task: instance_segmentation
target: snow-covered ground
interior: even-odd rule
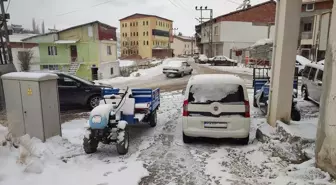
[[[1,143],[8,129],[0,126],[0,184],[9,185],[25,185],[29,184],[40,185],[73,185],[77,184],[86,185],[109,185],[118,184],[129,185],[142,184],[146,185],[157,184],[194,184],[198,185],[213,184],[261,185],[266,184],[331,184],[329,175],[314,167],[314,159],[301,164],[290,164],[278,157],[269,149],[269,145],[256,140],[256,129],[267,121],[260,112],[251,105],[252,126],[250,132],[250,144],[246,146],[238,146],[231,140],[201,140],[192,144],[183,144],[182,139],[181,111],[183,99],[182,92],[178,91],[161,94],[161,105],[158,115],[158,126],[152,129],[146,125],[130,128],[130,146],[129,153],[124,156],[118,156],[114,145],[100,145],[97,153],[87,156],[82,149],[82,142],[86,125],[86,120],[75,120],[62,124],[62,131],[63,137],[58,136],[48,139],[45,144],[36,139],[29,140],[25,146],[32,151],[32,155],[27,157],[24,164],[19,163],[20,150],[8,146],[1,146]],[[313,106],[308,102],[302,100],[298,102],[304,112],[303,120],[314,122],[318,114],[318,108]],[[253,96],[252,90],[248,90],[251,100]]]

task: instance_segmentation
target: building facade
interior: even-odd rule
[[[153,53],[155,49],[168,49],[170,46],[170,39],[171,31],[173,27],[173,21],[171,20],[153,15],[139,14],[137,13],[120,19],[120,36],[121,40],[120,44],[121,50],[121,56],[139,55],[143,58],[150,58],[154,57]]]
[[[327,41],[329,36],[329,32],[331,17],[331,12],[333,5],[333,0],[303,0],[301,17],[299,41],[300,45],[299,51],[301,55],[313,61],[318,61],[324,59],[327,46]]]
[[[235,59],[235,49],[245,48],[253,44],[257,41],[266,38],[273,38],[274,34],[274,26],[276,9],[276,5],[275,1],[271,0],[248,8],[236,11],[214,18],[212,22],[208,21],[196,26],[195,28],[197,45],[201,53],[211,57],[217,55],[223,55]],[[211,25],[212,27],[212,45],[209,41],[210,35]]]
[[[30,71],[35,71],[40,69],[39,62],[40,64],[40,57],[38,44],[34,43],[23,43],[22,40],[23,39],[33,36],[36,36],[33,34],[14,34],[9,36],[10,44],[12,49],[13,63],[16,69],[16,71],[22,71],[21,68],[21,61],[19,60],[19,56],[20,52],[26,52],[28,51],[32,53],[32,58],[30,61]]]
[[[91,67],[95,66],[99,67],[100,63],[111,62],[115,62],[117,58],[116,28],[97,21],[92,22],[76,26],[53,33],[50,33],[39,35],[24,39],[25,42],[33,42],[39,44],[40,58],[40,65],[42,70],[58,70],[65,71],[83,78],[91,79]],[[116,69],[110,71],[118,71]]]
[[[171,42],[171,47],[175,56],[184,55],[191,55],[195,53],[198,53],[198,49],[196,45],[195,38],[191,37],[174,35],[174,39],[172,44]]]

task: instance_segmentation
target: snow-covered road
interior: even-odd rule
[[[221,140],[203,139],[188,145],[182,142],[181,110],[183,97],[180,91],[163,93],[161,99],[161,105],[158,115],[158,125],[154,128],[144,125],[130,128],[130,136],[131,140],[129,152],[126,156],[118,156],[114,145],[100,145],[97,153],[87,156],[82,149],[82,140],[84,136],[86,123],[85,119],[74,120],[63,124],[62,129],[63,137],[54,137],[43,143],[35,139],[31,140],[29,147],[32,151],[32,157],[27,157],[26,164],[17,163],[19,151],[8,146],[0,147],[0,185],[25,185],[29,184],[40,185],[73,185],[77,184],[86,185],[112,185],[116,184],[131,185],[139,184],[148,185],[160,184],[164,185],[185,184],[203,185],[222,184],[247,185],[280,184],[329,184],[329,175],[314,167],[314,161],[310,160],[300,165],[292,165],[276,156],[270,149],[268,144],[262,143],[255,139],[256,130],[259,125],[266,121],[258,110],[251,106],[252,126],[250,132],[250,143],[247,147],[238,145],[232,140]],[[304,119],[317,118],[318,108],[303,100],[299,102],[305,110]],[[7,129],[0,126],[0,142]],[[248,90],[251,97],[252,91]]]

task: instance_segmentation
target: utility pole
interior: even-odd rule
[[[173,35],[173,39],[174,39],[175,31],[179,29],[177,28],[170,28],[169,33],[171,33]],[[168,48],[170,49],[171,48],[170,39],[169,37]]]
[[[193,56],[194,52],[193,45],[194,41],[194,37],[192,35],[191,40],[191,53]]]
[[[7,2],[7,0],[0,0],[0,7],[1,11],[0,20],[0,34],[1,40],[0,38],[1,55],[0,64],[10,64],[14,61],[13,60],[11,49],[9,42],[9,35],[12,33],[9,33],[7,25],[7,19],[11,18],[9,14],[5,12],[4,2]],[[5,42],[4,40],[5,38]]]
[[[208,30],[209,43],[210,55],[207,57],[212,57],[213,55],[213,9],[208,9],[208,7],[206,6],[203,8],[201,5],[199,9],[196,5],[195,10],[200,11],[201,15],[201,18],[200,16],[199,20],[202,28],[203,20],[209,20],[209,32]],[[210,11],[210,17],[203,17],[203,11]],[[205,24],[207,24],[206,21]]]

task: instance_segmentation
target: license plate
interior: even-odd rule
[[[207,128],[227,128],[228,124],[227,122],[204,122],[204,127]]]

